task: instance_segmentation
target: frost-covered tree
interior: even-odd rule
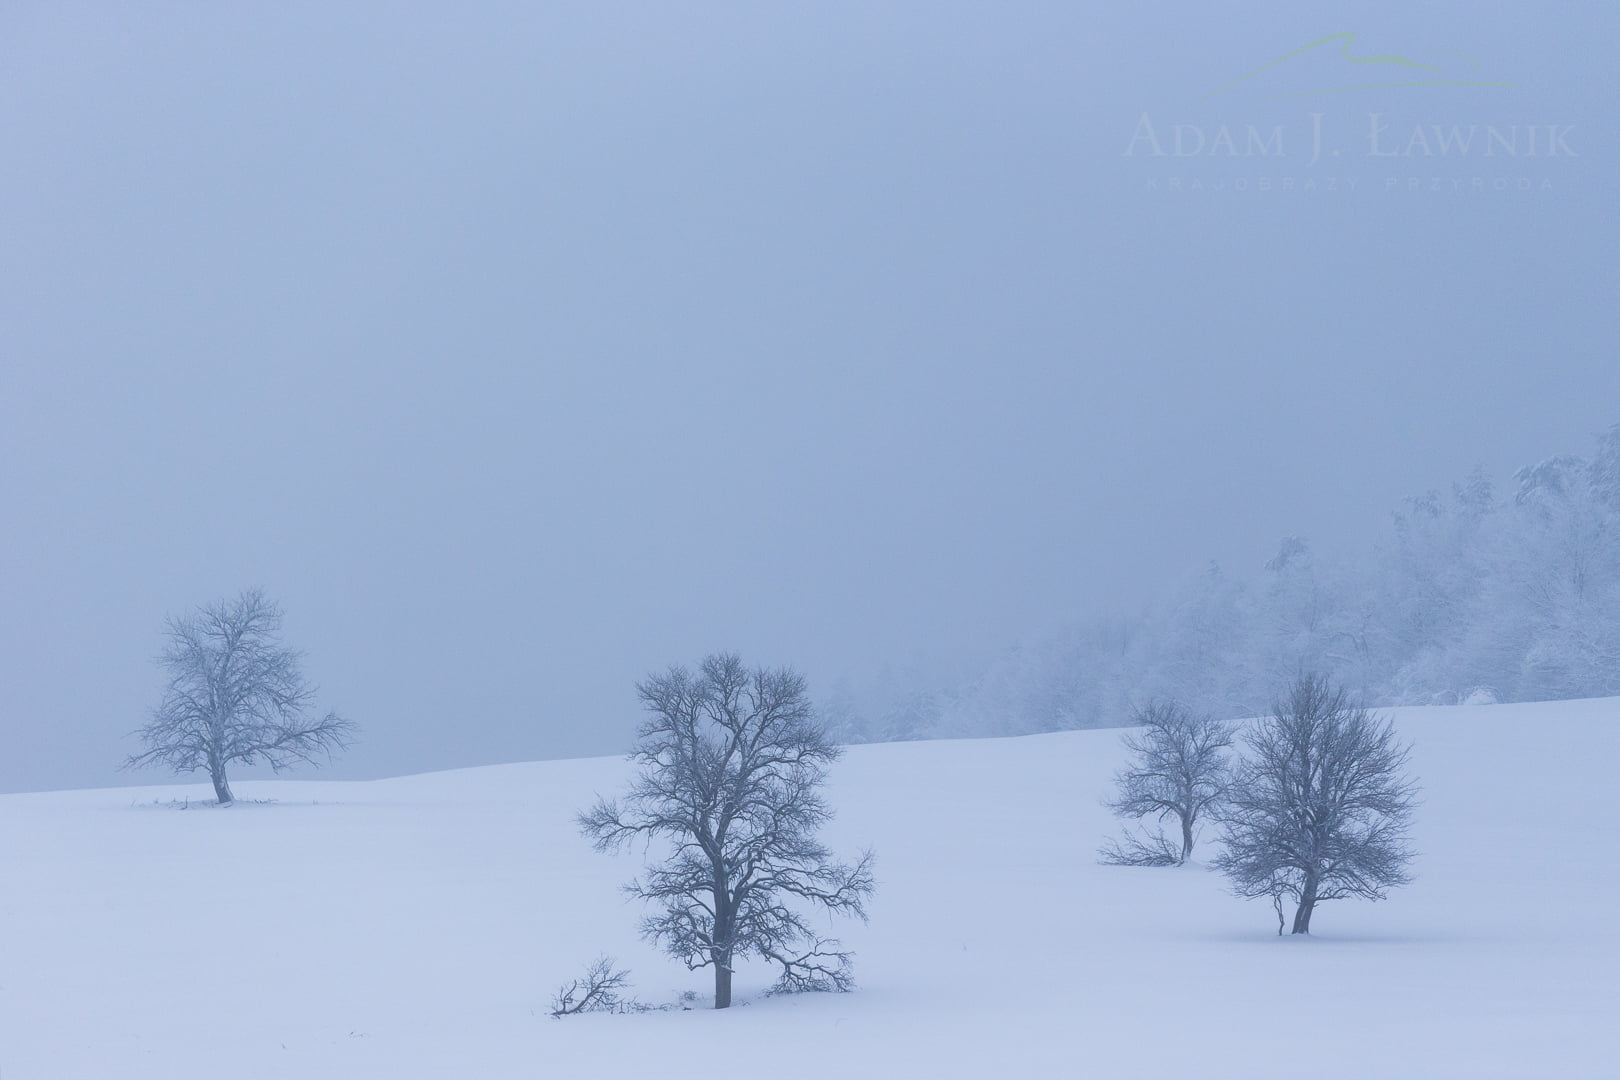
[[[869,723],[858,704],[848,678],[842,678],[836,681],[831,692],[820,704],[818,710],[829,739],[839,745],[846,745],[870,742],[873,738]]]
[[[1498,592],[1524,643],[1520,657],[1518,696],[1533,699],[1620,694],[1620,514],[1607,502],[1604,469],[1574,456],[1561,456],[1519,471],[1515,502],[1516,522],[1501,559]]]
[[[1249,898],[1270,897],[1277,908],[1281,934],[1285,896],[1297,902],[1291,933],[1308,934],[1314,907],[1321,901],[1351,897],[1381,900],[1389,888],[1409,882],[1407,866],[1413,856],[1406,831],[1416,800],[1416,785],[1406,776],[1407,748],[1397,742],[1391,725],[1349,701],[1345,692],[1319,675],[1298,677],[1270,717],[1259,720],[1246,736],[1248,754],[1236,769],[1223,812],[1223,850],[1214,865],[1229,876],[1236,894]]]
[[[1139,681],[1165,700],[1196,702],[1199,709],[1220,716],[1253,715],[1250,703],[1255,665],[1253,627],[1244,586],[1212,562],[1202,573],[1184,582],[1168,599],[1143,636],[1151,639]]]
[[[1588,467],[1589,482],[1595,495],[1612,510],[1620,513],[1620,424],[1615,424],[1599,437],[1597,450]]]
[[[1443,495],[1433,491],[1405,501],[1376,551],[1318,553],[1301,537],[1285,538],[1271,559],[1249,576],[1229,576],[1212,569],[1127,612],[1087,617],[1020,643],[980,669],[963,672],[954,684],[890,686],[884,701],[933,701],[939,707],[891,714],[872,708],[870,716],[901,720],[888,737],[1003,735],[1124,724],[1134,700],[1175,700],[1219,718],[1251,717],[1265,710],[1274,691],[1301,671],[1319,671],[1374,704],[1458,704],[1620,694],[1620,424],[1603,433],[1590,457],[1562,454],[1517,472],[1507,498],[1498,498],[1490,480],[1478,469]]]
[[[170,618],[160,662],[168,677],[162,701],[137,733],[146,749],[126,760],[125,768],[159,765],[181,773],[207,768],[220,805],[233,802],[227,776],[227,765],[264,763],[279,771],[299,762],[314,764],[349,745],[356,726],[330,711],[321,717],[309,714],[316,690],[302,679],[299,653],[279,644],[282,610],[257,590],[248,590],[233,600],[214,603],[185,618]]]
[[[705,658],[697,673],[678,667],[644,680],[637,688],[647,713],[631,758],[641,768],[622,800],[603,800],[577,818],[582,832],[601,851],[614,851],[640,838],[667,844],[663,857],[627,888],[629,894],[662,906],[643,922],[643,932],[693,969],[713,966],[716,1009],[731,1005],[734,963],[751,954],[780,965],[779,991],[849,989],[849,954],[813,931],[806,909],[865,917],[865,900],[874,892],[873,855],[867,851],[852,865],[839,864],[815,834],[833,814],[820,793],[828,768],[841,754],[814,717],[803,678],[790,670],[747,669],[736,655],[722,654]]]
[[[908,694],[893,702],[880,718],[878,724],[878,741],[890,742],[911,741],[928,738],[936,732],[941,709],[938,695],[927,690]]]
[[[1111,841],[1100,851],[1105,862],[1124,865],[1185,864],[1193,849],[1197,825],[1224,795],[1228,781],[1227,750],[1232,745],[1233,729],[1229,723],[1191,712],[1177,703],[1153,702],[1138,710],[1133,717],[1136,727],[1126,732],[1121,741],[1131,756],[1127,765],[1116,773],[1117,795],[1107,803],[1117,816],[1136,819],[1155,817],[1162,823],[1172,819],[1179,827],[1179,849],[1160,835],[1143,840],[1128,833],[1123,841]]]
[[[1377,632],[1366,607],[1356,601],[1364,592],[1354,568],[1318,559],[1302,537],[1285,537],[1276,555],[1265,564],[1265,574],[1255,607],[1254,641],[1257,654],[1253,668],[1267,688],[1280,684],[1301,670],[1326,671],[1366,688]]]
[[[1478,469],[1466,480],[1454,486],[1449,500],[1434,492],[1408,499],[1404,507],[1393,515],[1394,537],[1383,556],[1373,597],[1386,621],[1386,652],[1380,659],[1386,700],[1418,704],[1455,704],[1487,685],[1502,684],[1500,664],[1472,654],[1467,645],[1472,628],[1490,618],[1482,606],[1489,574],[1495,507],[1494,490],[1489,480]]]

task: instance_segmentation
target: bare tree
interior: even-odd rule
[[[159,660],[169,677],[162,700],[138,735],[147,749],[127,759],[125,768],[160,764],[180,773],[207,767],[220,805],[233,802],[226,772],[227,764],[264,762],[278,771],[300,761],[313,764],[350,745],[354,723],[329,712],[320,718],[307,717],[316,689],[304,682],[299,666],[300,654],[279,644],[281,609],[258,590],[248,590],[235,599],[208,605],[189,617],[168,620],[166,646]]]
[[[736,655],[722,654],[705,658],[697,674],[680,667],[642,681],[637,688],[648,714],[630,759],[642,767],[622,801],[601,800],[577,819],[582,831],[602,852],[615,850],[638,838],[668,842],[666,857],[626,887],[631,895],[663,905],[643,922],[643,933],[693,969],[713,966],[716,1009],[731,1005],[733,963],[751,953],[782,966],[777,990],[848,990],[850,954],[813,933],[802,908],[818,909],[866,918],[864,904],[875,888],[872,853],[866,851],[853,866],[838,864],[814,834],[832,815],[820,793],[827,767],[841,755],[814,717],[803,678],[790,670],[746,669]]]
[[[1180,827],[1179,850],[1161,831],[1144,839],[1127,833],[1122,841],[1110,841],[1099,851],[1104,862],[1122,865],[1184,865],[1194,848],[1197,824],[1224,795],[1229,777],[1226,751],[1232,745],[1233,727],[1228,723],[1192,713],[1176,703],[1155,702],[1137,710],[1133,718],[1137,727],[1127,732],[1121,741],[1132,756],[1129,765],[1115,774],[1118,796],[1106,803],[1119,817],[1138,818],[1156,816],[1161,823],[1173,818]]]
[[[629,970],[617,968],[613,958],[604,955],[597,958],[587,969],[584,975],[558,988],[553,997],[551,1016],[558,1018],[568,1015],[591,1012],[611,1012],[637,1008],[638,1003],[623,998],[622,993],[629,988]]]
[[[1314,906],[1321,901],[1351,897],[1383,899],[1388,889],[1411,881],[1405,868],[1413,856],[1406,830],[1416,802],[1416,785],[1404,774],[1409,750],[1397,742],[1390,723],[1349,702],[1345,692],[1321,676],[1307,675],[1298,678],[1271,717],[1260,720],[1245,738],[1250,756],[1239,765],[1224,813],[1224,850],[1214,864],[1228,875],[1238,896],[1271,898],[1277,909],[1281,935],[1283,899],[1297,902],[1291,933],[1308,933]]]

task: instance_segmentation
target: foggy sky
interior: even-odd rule
[[[1247,573],[1292,532],[1329,551],[1370,544],[1400,499],[1483,467],[1496,478],[1619,421],[1615,7],[1190,5],[1100,11],[1093,5],[697,5],[253,6],[6,3],[0,14],[0,790],[140,781],[113,772],[162,683],[155,665],[163,619],[257,584],[280,602],[322,701],[362,724],[362,742],[327,775],[374,776],[497,761],[623,751],[637,718],[634,680],[721,647],[804,670],[815,689],[892,667],[933,679],[1056,622],[1138,603],[1213,558]],[[1353,55],[1467,56],[1496,87],[1424,86],[1286,96],[1344,84],[1335,49],[1317,49],[1208,98],[1210,91],[1315,39],[1353,30]],[[1558,126],[1577,156],[1376,157],[1365,136],[1375,113],[1402,148],[1413,125]],[[1126,155],[1144,114],[1156,128],[1285,130],[1285,159]],[[1259,178],[1332,178],[1357,190],[1257,190]],[[1308,166],[1314,111],[1341,152]],[[1243,178],[1248,190],[1185,190]]]

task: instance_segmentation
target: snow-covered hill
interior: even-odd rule
[[[1620,1075],[1619,885],[1613,807],[1619,794],[1620,698],[1550,704],[1396,710],[1425,791],[1415,830],[1418,880],[1385,903],[1331,902],[1318,911],[1312,939],[1278,938],[1269,905],[1234,900],[1204,868],[1137,870],[1097,866],[1094,848],[1115,826],[1098,802],[1119,759],[1117,731],[855,747],[834,772],[832,840],[841,851],[875,845],[881,885],[869,926],[838,927],[857,952],[857,993],[765,999],[769,970],[744,969],[738,1008],[547,1019],[550,992],[604,950],[632,968],[638,996],[656,1003],[707,990],[707,972],[689,973],[636,939],[637,908],[617,892],[641,859],[595,855],[574,831],[573,811],[620,786],[628,766],[615,758],[520,764],[368,782],[241,782],[235,808],[206,807],[206,785],[0,796],[0,1073],[6,1080],[221,1077],[825,1077],[1591,1077]]]

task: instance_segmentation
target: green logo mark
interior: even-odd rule
[[[1200,100],[1206,100],[1292,58],[1335,41],[1340,42],[1340,57],[1352,63],[1366,65],[1383,65],[1442,75],[1448,74],[1448,68],[1426,63],[1420,63],[1398,55],[1367,56],[1361,57],[1350,55],[1350,47],[1356,35],[1352,33],[1338,33],[1323,37],[1251,71],[1205,95]],[[1401,81],[1373,82],[1272,95],[1267,99],[1274,99],[1346,91],[1391,87],[1436,86],[1475,86],[1512,87],[1513,83],[1449,78],[1420,77]],[[1461,57],[1469,66],[1459,67],[1455,61],[1448,62],[1458,75],[1470,72],[1480,67],[1479,61],[1460,53],[1446,53],[1447,56]],[[1382,72],[1369,72],[1374,78]]]

